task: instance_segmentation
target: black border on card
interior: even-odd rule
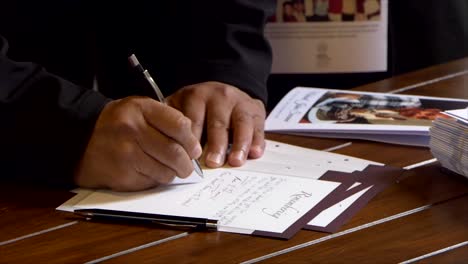
[[[370,165],[362,171],[356,171],[352,173],[346,173],[333,171],[329,171],[319,179],[339,182],[343,183],[330,194],[333,194],[326,197],[321,203],[320,207],[324,210],[361,191],[371,187],[371,188],[362,195],[349,207],[325,227],[321,226],[308,225],[307,223],[315,217],[313,217],[305,224],[304,229],[331,233],[335,232],[361,209],[376,195],[398,179],[404,171],[403,169],[391,166],[382,166]],[[349,189],[356,182],[362,183],[354,188]]]

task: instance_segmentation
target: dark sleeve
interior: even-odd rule
[[[97,93],[77,86],[47,72],[39,66],[32,63],[15,62],[7,58],[6,54],[8,45],[5,39],[0,36],[0,118],[1,122],[0,135],[0,165],[2,169],[0,179],[5,180],[21,180],[49,184],[71,184],[73,171],[83,152],[98,116],[108,99]]]
[[[264,28],[268,17],[275,13],[275,0],[208,0],[204,1],[185,1],[185,7],[178,6],[178,36],[174,38],[179,46],[176,53],[171,54],[172,58],[178,60],[175,72],[175,87],[207,81],[217,81],[226,83],[236,86],[254,97],[266,102],[267,98],[266,82],[271,68],[272,55],[270,46],[264,35]]]

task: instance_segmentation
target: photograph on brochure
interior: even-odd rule
[[[339,92],[333,91],[324,94],[312,105],[307,114],[302,117],[299,122],[306,124],[356,124],[414,126],[430,126],[433,120],[437,118],[451,118],[447,115],[442,113],[445,107],[455,107],[450,104],[443,102],[443,100],[396,96],[392,95],[382,95],[360,94],[345,92]]]
[[[324,137],[351,138],[377,141],[397,144],[421,146],[429,146],[429,129],[433,121],[437,118],[452,119],[449,115],[442,113],[447,110],[466,108],[468,104],[468,100],[449,98],[403,95],[369,92],[350,91],[305,87],[297,87],[284,96],[268,116],[266,122],[266,131],[273,132]]]

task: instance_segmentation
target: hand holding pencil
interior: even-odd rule
[[[104,188],[119,191],[138,191],[154,187],[160,184],[171,183],[174,177],[187,178],[195,169],[199,169],[199,164],[193,161],[201,156],[202,149],[198,139],[191,130],[191,121],[179,111],[162,103],[150,98],[133,96],[109,102],[100,113],[83,155],[75,171],[74,178],[75,182],[78,186],[90,188]],[[202,174],[201,169],[197,172]]]
[[[148,83],[154,91],[159,101],[160,102],[166,105],[167,105],[167,103],[165,97],[153,78],[146,69],[145,70],[133,53],[128,59],[131,66],[133,67],[142,74]],[[203,172],[200,164],[196,159],[192,159],[193,164],[195,170],[200,177],[203,177]]]
[[[75,182],[78,186],[90,188],[104,188],[119,191],[137,191],[172,182],[175,177],[186,178],[194,171],[192,160],[199,157],[202,153],[202,149],[198,140],[192,133],[190,120],[174,108],[167,106],[147,97],[128,97],[123,99],[110,102],[103,109],[96,123],[90,139],[75,173]]]

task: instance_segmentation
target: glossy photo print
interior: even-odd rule
[[[294,22],[322,22],[333,21],[337,22],[344,21],[373,21],[380,20],[381,16],[381,0],[277,0],[277,11],[275,15],[269,18],[269,22],[287,23]]]
[[[300,123],[311,123],[316,124],[320,123],[341,124],[368,124],[393,125],[430,126],[431,122],[437,118],[451,118],[442,113],[445,109],[443,101],[415,98],[417,97],[408,97],[385,95],[365,94],[361,94],[341,92],[327,92],[313,105],[307,113],[300,121]]]

